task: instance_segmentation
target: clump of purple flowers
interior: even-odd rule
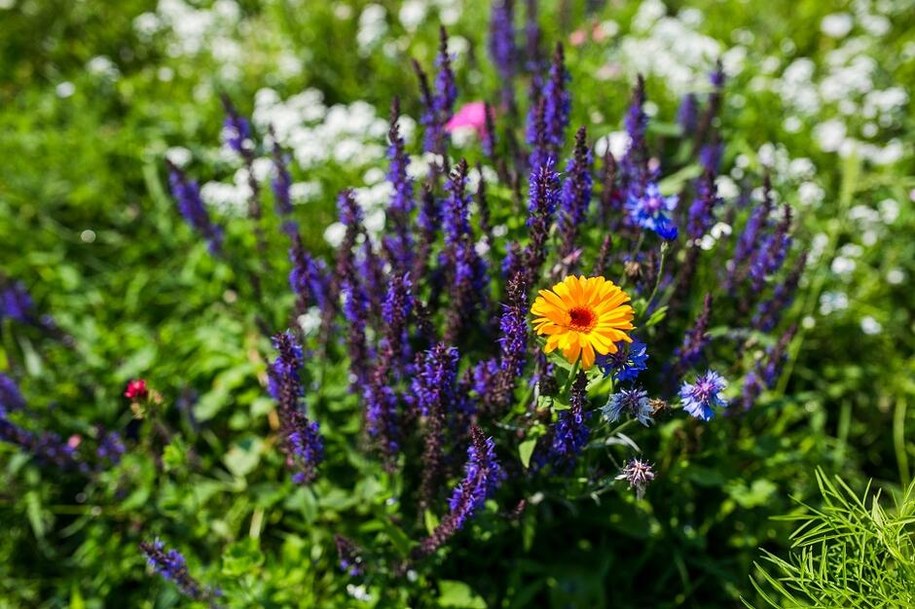
[[[611,376],[617,381],[623,382],[636,379],[643,371],[647,370],[647,361],[649,357],[646,343],[634,338],[631,343],[616,343],[617,352],[598,357],[597,364],[605,376]]]

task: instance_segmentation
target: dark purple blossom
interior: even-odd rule
[[[152,542],[144,541],[139,544],[142,551],[146,556],[148,566],[165,579],[177,585],[184,595],[196,601],[208,601],[213,605],[214,598],[221,595],[218,591],[203,586],[190,575],[185,559],[179,551],[173,549],[166,550],[164,543],[157,538]]]
[[[531,149],[529,156],[529,165],[533,173],[548,162],[555,163],[555,157],[551,156],[547,138],[546,111],[547,101],[541,96],[532,97],[532,103],[527,117],[526,140]],[[532,84],[533,89],[537,84]]]
[[[40,462],[58,467],[62,469],[72,469],[86,472],[87,466],[79,460],[75,447],[55,433],[47,431],[39,433],[35,433],[27,430],[9,420],[5,413],[0,412],[0,442],[6,442],[17,446],[25,452],[31,454]]]
[[[631,99],[628,111],[625,117],[625,128],[630,139],[630,146],[621,161],[621,166],[623,185],[632,191],[630,196],[640,197],[643,185],[647,180],[647,149],[646,136],[648,121],[648,117],[644,110],[644,105],[646,100],[644,79],[639,74]]]
[[[705,172],[713,175],[717,175],[719,171],[724,150],[723,144],[719,142],[712,142],[703,146],[700,150],[699,159],[700,164]]]
[[[722,394],[728,383],[716,372],[709,370],[704,374],[700,375],[693,384],[684,382],[679,390],[679,394],[684,410],[692,416],[703,421],[709,421],[714,415],[713,407],[725,407],[729,404]]]
[[[222,228],[213,223],[200,195],[200,190],[197,182],[187,178],[183,171],[171,162],[167,162],[169,173],[170,190],[177,203],[180,212],[187,222],[207,240],[210,253],[218,253],[221,249],[223,234]]]
[[[652,416],[653,412],[647,392],[642,389],[636,387],[631,389],[621,389],[617,392],[610,395],[608,402],[601,410],[603,416],[610,422],[616,422],[624,412],[646,426],[650,426],[653,422]]]
[[[542,59],[541,54],[541,30],[538,20],[538,0],[526,0],[525,32],[526,52],[526,58],[525,65],[528,71],[532,73],[538,73],[541,68]]]
[[[414,307],[413,285],[408,274],[394,275],[390,280],[382,307],[383,334],[382,343],[380,348],[381,356],[389,359],[389,366],[396,371],[400,372],[412,357],[407,324],[412,314]]]
[[[297,298],[297,312],[302,315],[309,306],[315,305],[323,311],[332,305],[330,298],[330,284],[328,272],[323,261],[315,260],[306,250],[298,232],[291,233],[292,244],[289,251],[289,256],[292,262],[292,268],[289,275],[289,283]]]

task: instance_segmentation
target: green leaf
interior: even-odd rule
[[[462,609],[486,609],[487,605],[481,597],[473,592],[469,585],[463,582],[452,580],[444,580],[439,583],[440,590],[439,607],[450,607]]]
[[[440,522],[438,518],[432,511],[428,509],[424,511],[424,521],[428,534],[431,535],[435,530],[438,526]]]
[[[256,468],[260,460],[260,455],[262,444],[261,440],[252,436],[232,445],[223,458],[223,462],[232,474],[237,477],[244,477]]]
[[[525,468],[529,467],[530,462],[532,455],[537,443],[537,438],[532,438],[519,443],[519,456],[522,463]]]

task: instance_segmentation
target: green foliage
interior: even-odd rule
[[[754,578],[754,586],[766,604],[756,606],[793,607],[901,608],[915,606],[915,483],[909,486],[890,510],[881,504],[881,492],[871,492],[870,484],[860,496],[839,477],[830,478],[821,470],[817,470],[817,481],[822,497],[822,505],[817,507],[805,506],[809,513],[788,516],[785,520],[801,523],[792,535],[791,552],[786,560],[768,551]]]

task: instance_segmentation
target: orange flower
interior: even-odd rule
[[[534,319],[534,329],[538,334],[548,336],[543,350],[548,354],[558,348],[566,359],[573,364],[581,357],[581,367],[586,370],[592,367],[598,354],[604,355],[614,353],[618,350],[615,343],[620,341],[633,342],[626,332],[633,329],[632,320],[635,312],[627,303],[631,298],[614,283],[602,277],[569,276],[549,290],[540,290],[531,308]]]

